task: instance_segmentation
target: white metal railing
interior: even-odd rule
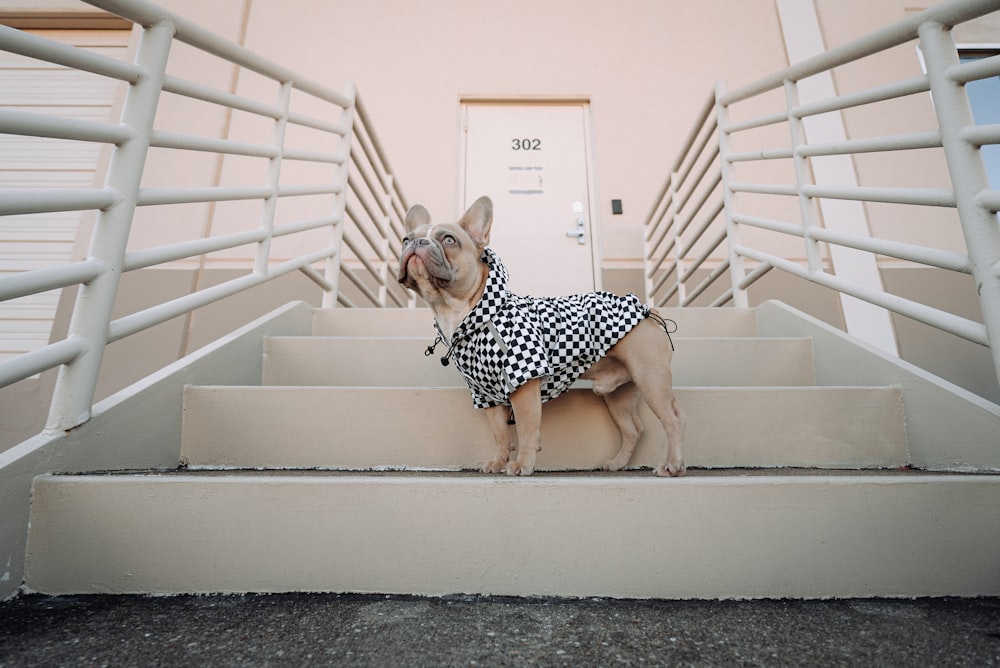
[[[97,217],[87,258],[64,266],[0,277],[0,301],[79,284],[77,300],[67,338],[0,364],[0,388],[52,368],[60,367],[46,429],[67,431],[89,419],[101,360],[108,344],[296,270],[304,272],[324,290],[323,306],[353,305],[340,284],[345,276],[369,306],[413,306],[413,298],[395,283],[392,266],[401,251],[402,219],[407,207],[363,103],[350,83],[343,92],[332,91],[145,0],[84,0],[91,5],[126,18],[142,29],[135,62],[125,63],[0,25],[0,49],[127,83],[118,123],[53,118],[39,114],[0,110],[0,133],[113,144],[105,185],[89,189],[41,189],[3,192],[0,196],[0,215],[97,210]],[[241,246],[253,248],[253,270],[245,275],[116,319],[111,314],[123,273]],[[129,250],[129,237],[137,208],[240,201],[259,202],[256,229],[200,237],[151,248]],[[153,158],[150,148],[262,159],[263,180],[255,186],[143,187],[143,175]],[[243,141],[166,131],[153,126],[161,93],[170,93],[191,102],[264,119],[272,128],[263,141]],[[252,72],[266,83],[272,100],[216,88],[168,73],[168,55],[179,41],[239,71]],[[326,197],[325,216],[277,224],[274,210],[280,200]],[[273,240],[325,229],[329,240],[321,247],[289,257],[275,258],[271,250]],[[286,131],[294,125],[329,139],[331,151],[287,144]],[[311,183],[286,183],[280,170],[289,160],[310,167]],[[292,95],[309,101],[299,111]]]
[[[995,0],[957,0],[935,7],[863,38],[802,61],[740,89],[727,92],[720,83],[706,99],[670,173],[647,215],[645,233],[645,274],[648,299],[655,304],[747,306],[747,288],[775,268],[991,348],[998,377],[1000,369],[1000,192],[991,188],[979,148],[1000,142],[1000,125],[975,126],[964,83],[1000,75],[1000,55],[962,64],[950,31],[953,26],[1000,9]],[[822,254],[821,243],[974,276],[984,321],[982,323],[839,276]],[[823,227],[816,205],[821,199],[956,209],[967,253],[840,231],[827,220]],[[947,187],[832,186],[813,182],[814,159],[838,155],[925,150],[943,150],[950,182]],[[801,126],[806,119],[831,112],[862,113],[872,105],[929,92],[937,127],[930,130],[828,143],[809,143]],[[917,43],[927,68],[924,75],[807,103],[797,102],[800,81],[910,42]],[[750,244],[743,233],[752,228],[802,240],[800,261]],[[748,212],[738,198],[747,195],[767,200],[798,198],[798,215],[785,219]],[[790,180],[739,181],[740,167],[792,162]],[[774,108],[775,93],[783,93],[778,111],[731,120],[734,105]],[[781,131],[788,145],[760,145],[760,130]]]

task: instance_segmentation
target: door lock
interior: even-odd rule
[[[577,229],[565,232],[567,237],[577,237],[579,245],[585,245],[586,242],[585,237],[586,233],[585,228],[585,220],[583,217],[579,217],[576,222],[577,224]]]

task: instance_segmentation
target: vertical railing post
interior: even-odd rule
[[[746,274],[744,257],[735,250],[739,244],[739,228],[733,217],[736,204],[736,193],[729,187],[733,181],[733,167],[729,160],[729,156],[732,150],[727,128],[729,124],[729,111],[723,100],[726,85],[721,80],[716,83],[715,94],[720,167],[722,181],[723,207],[727,232],[726,233],[733,306],[737,308],[748,308],[749,304],[747,290],[740,286]]]
[[[391,224],[391,211],[392,207],[391,196],[394,176],[387,174],[381,204],[384,215],[380,225],[380,230],[382,237],[381,250],[385,259],[380,265],[380,289],[379,294],[380,306],[384,307],[388,306],[388,286],[390,278],[389,271],[392,251],[390,242]]]
[[[119,285],[155,116],[174,31],[172,23],[160,22],[146,28],[139,43],[136,63],[143,68],[143,75],[128,91],[121,114],[121,123],[133,129],[135,133],[115,149],[109,164],[106,186],[120,195],[120,200],[99,214],[95,225],[88,256],[104,263],[105,269],[97,278],[79,288],[67,338],[85,340],[85,350],[78,358],[60,368],[46,425],[47,432],[71,429],[89,420],[99,372],[107,342],[108,330]]]
[[[808,234],[811,229],[819,226],[813,199],[803,193],[804,186],[811,184],[810,172],[806,158],[802,154],[800,149],[806,144],[805,133],[801,118],[795,115],[792,110],[799,106],[797,81],[785,80],[784,85],[788,115],[788,124],[791,137],[791,146],[796,185],[807,265],[810,272],[815,273],[823,271],[823,260],[819,243]]]
[[[667,209],[664,215],[665,224],[667,227],[667,231],[661,243],[666,244],[667,248],[664,252],[664,260],[667,267],[666,271],[673,271],[675,276],[674,282],[679,305],[682,299],[684,287],[680,279],[681,260],[680,245],[681,241],[678,230],[678,212],[676,203],[678,171],[674,169],[669,176],[669,185],[667,193]],[[674,259],[673,270],[669,268],[671,255]],[[665,280],[663,286],[669,285]]]
[[[272,146],[277,149],[277,154],[268,161],[266,185],[273,192],[261,203],[260,227],[266,234],[265,238],[259,242],[256,250],[254,266],[254,273],[265,277],[269,272],[270,252],[278,197],[277,192],[279,185],[282,160],[291,97],[292,83],[288,81],[281,84],[278,96],[278,107],[281,111],[281,116],[275,120],[272,135]]]
[[[338,221],[330,228],[330,246],[337,251],[326,261],[325,278],[331,288],[323,294],[322,308],[332,308],[336,306],[339,292],[340,266],[343,253],[343,236],[347,218],[348,179],[350,172],[351,152],[356,114],[356,88],[351,81],[345,85],[344,94],[351,102],[343,111],[340,125],[346,130],[340,142],[339,155],[342,159],[335,178],[340,190],[334,197],[334,216]]]
[[[961,63],[950,31],[937,22],[925,22],[917,29],[925,60],[933,103],[941,133],[943,149],[952,181],[957,209],[978,294],[996,373],[1000,379],[1000,270],[1000,225],[996,214],[978,200],[979,193],[990,188],[987,172],[978,148],[961,137],[962,129],[975,124],[965,87],[949,77],[948,69]]]

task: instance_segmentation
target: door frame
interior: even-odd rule
[[[602,230],[603,226],[599,206],[600,198],[596,176],[591,99],[588,95],[544,96],[518,95],[460,95],[458,109],[459,119],[458,128],[460,136],[458,144],[459,156],[458,189],[456,195],[456,207],[457,215],[461,215],[468,206],[464,201],[466,186],[467,164],[466,158],[467,152],[466,111],[469,106],[493,105],[498,106],[578,106],[582,107],[586,179],[589,196],[587,204],[591,230],[592,268],[595,291],[603,290],[603,276],[602,267],[603,255]]]

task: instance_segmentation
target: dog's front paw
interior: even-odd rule
[[[602,466],[602,470],[611,472],[623,470],[628,465],[628,458],[623,458],[615,457],[604,462]]]
[[[654,471],[655,475],[662,477],[676,477],[683,476],[687,470],[683,460],[677,460],[675,461],[669,461],[655,468]]]
[[[504,458],[502,459],[495,459],[488,462],[481,468],[481,472],[490,474],[503,473],[506,471],[508,460]]]
[[[530,465],[520,461],[516,460],[506,465],[506,474],[510,476],[528,476],[532,475],[534,467],[533,464]]]

